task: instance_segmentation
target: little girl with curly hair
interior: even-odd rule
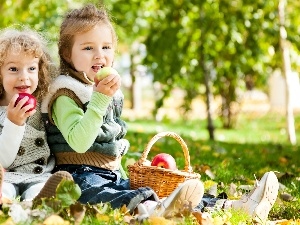
[[[22,200],[32,200],[38,195],[39,198],[44,197],[52,197],[55,193],[56,187],[63,178],[72,179],[68,173],[64,172],[57,173],[50,177],[55,164],[54,157],[50,154],[40,110],[40,102],[48,91],[49,84],[51,80],[50,76],[52,68],[54,68],[46,49],[46,43],[40,34],[30,29],[25,29],[21,30],[12,28],[4,29],[0,34],[0,147],[0,181],[3,198],[9,199],[13,199],[20,196]],[[35,105],[27,104],[28,97],[25,97],[19,101],[16,101],[20,93],[25,93],[33,95],[37,100],[37,105],[35,109],[31,110]],[[45,184],[48,179],[47,186]]]

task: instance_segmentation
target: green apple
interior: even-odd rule
[[[104,67],[100,69],[97,73],[94,79],[94,81],[96,85],[98,84],[100,80],[104,79],[106,77],[111,74],[118,74],[118,73],[114,68],[110,67]]]

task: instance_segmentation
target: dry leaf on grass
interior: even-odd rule
[[[70,222],[68,221],[66,221],[61,217],[57,215],[52,215],[50,216],[44,220],[43,225],[70,225]]]
[[[175,225],[177,224],[173,221],[166,219],[163,217],[150,217],[148,221],[149,223],[149,225]]]
[[[108,222],[110,219],[110,217],[108,215],[100,214],[97,213],[96,216],[97,220],[104,222]]]
[[[2,225],[16,225],[16,223],[14,223],[11,217],[9,218],[4,222],[0,224]]]
[[[81,224],[81,223],[83,220],[85,216],[86,209],[82,204],[78,203],[71,205],[70,208],[70,213],[73,217],[75,221],[75,224]]]
[[[296,219],[298,220],[287,220],[281,221],[276,223],[276,225],[300,225],[300,219]]]
[[[196,211],[192,213],[195,217],[199,225],[214,225],[213,223],[213,219],[209,213],[205,212],[201,213],[200,211]]]

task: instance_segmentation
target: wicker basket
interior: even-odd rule
[[[173,191],[177,188],[179,184],[187,180],[200,178],[200,174],[194,173],[190,164],[190,158],[188,149],[186,144],[180,136],[173,132],[162,132],[157,134],[150,140],[145,149],[140,159],[134,164],[128,166],[130,185],[130,189],[136,189],[140,187],[151,187],[157,194],[161,198],[166,197]],[[185,165],[184,170],[172,170],[149,165],[149,161],[146,159],[151,148],[156,141],[163,137],[171,137],[178,141],[182,148],[184,155],[185,161]]]

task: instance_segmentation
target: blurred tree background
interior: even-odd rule
[[[62,17],[68,9],[74,8],[88,2],[105,5],[110,12],[115,23],[119,37],[118,55],[125,53],[129,54],[129,72],[132,83],[130,87],[131,108],[139,108],[137,98],[141,98],[141,94],[134,91],[135,81],[141,76],[138,69],[141,64],[147,67],[147,73],[153,74],[153,82],[159,83],[159,88],[154,96],[156,104],[153,113],[154,119],[160,108],[164,106],[164,100],[171,95],[174,88],[179,88],[184,91],[184,100],[182,106],[182,118],[187,117],[193,100],[200,96],[206,104],[207,118],[207,125],[210,139],[214,139],[214,117],[211,106],[216,95],[221,97],[220,111],[218,115],[224,128],[232,128],[234,124],[235,108],[234,106],[238,98],[238,91],[256,88],[267,90],[267,80],[275,69],[283,69],[282,51],[280,29],[284,26],[286,33],[285,46],[289,51],[291,70],[299,72],[300,28],[300,1],[287,0],[284,5],[285,17],[284,24],[280,23],[279,8],[280,0],[269,1],[261,0],[180,0],[168,1],[148,0],[144,1],[132,0],[123,1],[119,0],[88,1],[72,0],[63,1],[53,0],[46,1],[36,0],[1,0],[0,9],[0,27],[4,28],[13,24],[24,24],[44,33],[49,40],[53,49],[53,56],[57,59],[56,45],[57,37]]]

